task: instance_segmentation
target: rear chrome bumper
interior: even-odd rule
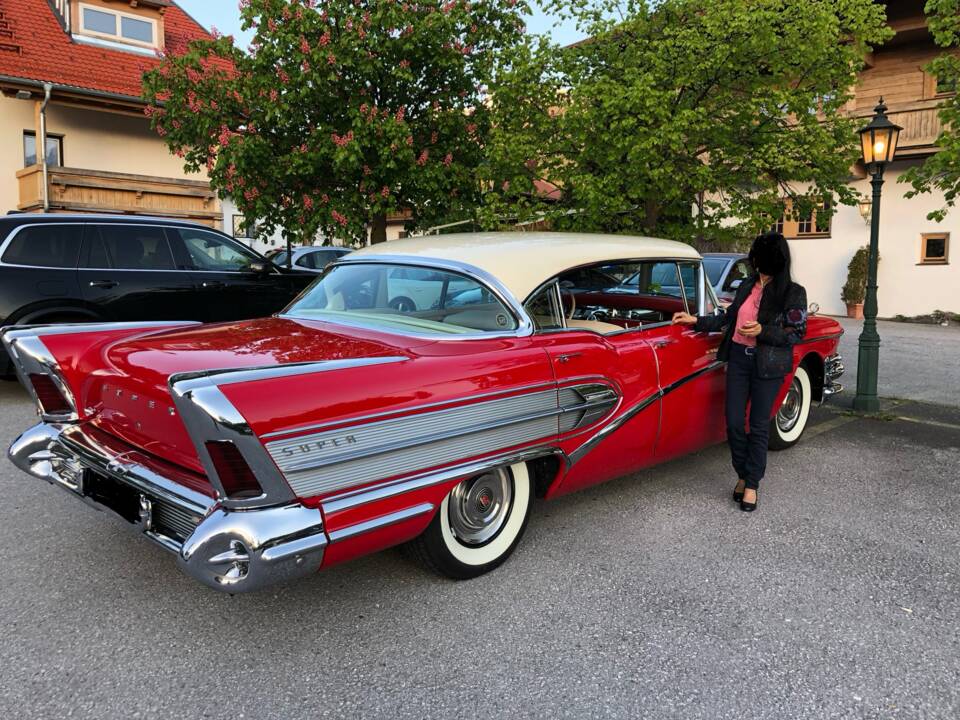
[[[843,385],[836,381],[842,376],[845,370],[842,359],[839,353],[826,357],[824,364],[824,383],[821,404],[843,391]]]
[[[136,451],[118,452],[76,425],[41,423],[24,432],[10,447],[7,455],[16,466],[27,473],[69,491],[94,508],[113,512],[135,529],[177,557],[179,565],[188,574],[212,588],[229,593],[246,592],[316,572],[328,542],[320,510],[295,503],[247,510],[233,510],[222,507],[216,500],[189,487],[183,472]]]

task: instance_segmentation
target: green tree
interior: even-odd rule
[[[929,157],[920,165],[911,168],[899,178],[900,182],[909,182],[913,188],[905,194],[909,198],[936,190],[943,192],[944,202],[942,207],[928,214],[928,219],[940,221],[955,204],[960,188],[960,109],[960,98],[955,94],[943,99],[939,109],[939,117],[943,128],[936,142],[939,152]],[[925,7],[930,28],[936,43],[947,50],[931,62],[924,70],[936,76],[939,89],[950,88],[957,89],[960,82],[960,57],[956,54],[960,41],[960,0],[928,0]]]
[[[500,49],[520,40],[524,28],[520,18],[527,5],[517,0],[241,0],[242,28],[256,30],[249,52],[240,51],[228,36],[193,43],[186,54],[168,57],[144,78],[144,93],[154,128],[192,172],[206,168],[214,188],[233,197],[246,218],[255,218],[264,234],[279,228],[295,239],[312,238],[317,231],[350,239],[364,237],[370,225],[374,242],[384,240],[387,214],[411,212],[410,225],[430,224],[476,207],[481,189],[475,173],[490,126],[490,112],[482,100]]]
[[[509,68],[493,89],[494,130],[489,149],[490,188],[485,199],[485,222],[496,225],[500,218],[550,218],[555,227],[616,232],[638,232],[718,244],[757,231],[782,214],[787,197],[798,215],[826,201],[852,204],[856,197],[846,183],[859,149],[856,124],[842,113],[867,50],[888,37],[883,6],[868,0],[595,0],[551,0],[550,10],[573,17],[590,39],[563,49],[537,37],[510,51]],[[559,201],[544,200],[541,181],[553,182],[563,190]]]

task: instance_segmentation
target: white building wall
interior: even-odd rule
[[[936,310],[960,312],[960,248],[948,248],[949,265],[920,265],[921,237],[923,233],[950,233],[950,244],[960,243],[960,209],[954,210],[940,223],[926,219],[927,213],[942,206],[942,194],[922,195],[909,200],[903,198],[910,185],[896,182],[908,163],[897,163],[886,171],[883,189],[879,245],[881,259],[878,271],[878,311],[880,317],[923,315]],[[805,286],[810,301],[819,303],[823,314],[844,315],[847,311],[839,293],[847,278],[847,265],[858,248],[869,243],[870,226],[861,216],[858,207],[839,206],[833,218],[830,238],[790,239],[795,280]],[[871,197],[872,190],[869,178],[850,184],[862,196]]]

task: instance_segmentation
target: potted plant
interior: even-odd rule
[[[847,307],[847,314],[848,318],[863,319],[863,304],[866,291],[869,250],[868,246],[863,246],[856,251],[848,265],[848,274],[846,282],[842,289],[841,296]]]

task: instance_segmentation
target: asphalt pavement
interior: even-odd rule
[[[815,410],[809,434],[791,451],[773,454],[757,513],[743,514],[728,497],[734,483],[724,446],[551,502],[539,502],[518,552],[498,571],[468,583],[441,580],[390,550],[260,594],[229,597],[204,588],[178,572],[173,559],[106,514],[94,511],[63,492],[0,462],[0,619],[0,718],[624,718],[958,718],[960,708],[960,410],[914,403],[886,404],[886,420],[864,420],[833,410]],[[33,420],[31,407],[17,385],[0,382],[0,441],[5,445]]]
[[[960,393],[957,388],[960,377],[960,325],[953,323],[946,327],[888,321],[878,321],[878,330],[881,340],[878,385],[879,396],[889,398],[905,398],[960,407]],[[848,398],[852,398],[856,385],[856,375],[858,356],[858,339],[862,329],[862,321],[838,318],[846,331],[841,340],[840,349],[847,371],[844,382],[851,391]]]

